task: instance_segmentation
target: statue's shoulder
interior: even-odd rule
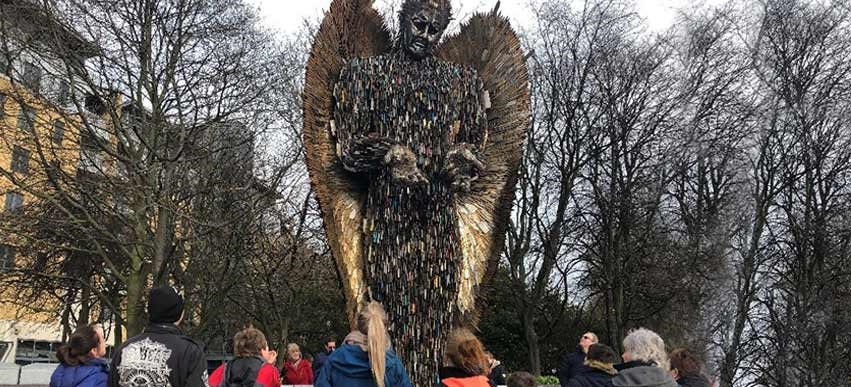
[[[461,79],[468,80],[479,80],[479,76],[477,71],[473,67],[459,64],[442,59],[434,58],[435,65],[440,68],[442,72]]]

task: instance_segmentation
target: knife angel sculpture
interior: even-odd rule
[[[475,322],[478,290],[496,267],[508,222],[525,131],[529,123],[528,76],[520,43],[506,18],[494,11],[476,15],[462,25],[458,33],[440,42],[451,16],[449,0],[406,0],[399,11],[399,35],[393,40],[370,0],[334,0],[316,35],[307,65],[304,96],[304,140],[308,169],[347,300],[347,315],[351,324],[363,302],[372,299],[385,304],[393,346],[407,366],[415,386],[431,386],[451,327]]]

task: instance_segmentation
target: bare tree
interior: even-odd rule
[[[193,209],[229,192],[252,190],[254,179],[249,178],[236,185],[229,174],[214,173],[220,168],[253,168],[249,159],[230,159],[240,166],[215,164],[226,153],[253,155],[256,138],[270,127],[276,115],[279,49],[271,35],[259,27],[259,19],[251,7],[238,0],[222,2],[186,1],[181,2],[70,0],[46,4],[26,3],[62,23],[72,24],[82,41],[90,41],[98,53],[87,60],[64,57],[39,46],[22,48],[58,58],[61,65],[42,69],[47,78],[69,80],[72,92],[67,102],[57,101],[55,110],[68,124],[67,147],[79,153],[79,164],[54,167],[50,162],[57,147],[36,135],[34,152],[42,170],[49,170],[50,190],[17,182],[18,188],[34,195],[42,206],[63,215],[53,226],[68,232],[63,238],[67,250],[78,251],[100,267],[94,280],[86,284],[110,310],[130,335],[139,331],[144,323],[143,308],[144,289],[150,284],[168,283],[171,275],[188,260],[188,252],[199,237],[197,225],[224,228],[240,217],[196,219]],[[45,126],[51,117],[36,117],[37,125]],[[51,259],[62,260],[66,254],[60,252]],[[48,240],[31,239],[35,245]],[[103,288],[102,284],[112,284],[114,289]]]
[[[762,312],[757,321],[761,329],[759,355],[760,383],[769,386],[818,386],[845,383],[850,372],[848,367],[849,307],[842,297],[848,295],[849,257],[843,247],[849,238],[846,219],[849,210],[847,178],[851,173],[851,133],[845,119],[848,109],[850,63],[845,54],[849,48],[849,9],[840,2],[783,1],[762,2],[759,34],[754,45],[754,65],[767,88],[766,95],[776,100],[775,120],[789,147],[780,165],[779,176],[783,184],[775,203],[779,215],[769,223],[777,244],[777,257],[764,279],[767,284],[759,296]]]

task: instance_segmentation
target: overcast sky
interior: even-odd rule
[[[285,33],[297,30],[304,18],[319,18],[330,4],[332,0],[248,0],[257,4],[268,25]],[[677,9],[693,2],[689,0],[636,0],[639,12],[647,21],[648,26],[654,30],[663,30],[672,24]],[[500,9],[511,18],[513,23],[525,24],[532,17],[527,8],[528,0],[502,0]],[[491,10],[497,0],[453,0],[453,12],[456,18],[463,18],[475,11]],[[375,0],[376,8],[380,9],[385,4],[385,0]],[[709,3],[719,3],[721,0],[708,0]]]

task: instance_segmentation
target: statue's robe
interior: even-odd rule
[[[362,226],[365,278],[372,298],[384,304],[390,323],[389,329],[393,347],[406,363],[413,380],[429,374],[436,375],[443,351],[446,334],[451,328],[459,286],[460,251],[457,218],[450,182],[443,172],[445,156],[453,145],[467,143],[480,150],[486,138],[486,118],[480,99],[482,83],[474,70],[430,57],[415,62],[397,51],[386,55],[353,60],[342,70],[334,91],[334,123],[332,130],[337,142],[337,152],[346,170],[364,176],[368,186]],[[393,181],[383,159],[388,147],[394,144],[406,145],[416,156],[418,165],[430,182],[422,186],[409,187]],[[435,380],[414,380],[414,385],[431,385]]]

